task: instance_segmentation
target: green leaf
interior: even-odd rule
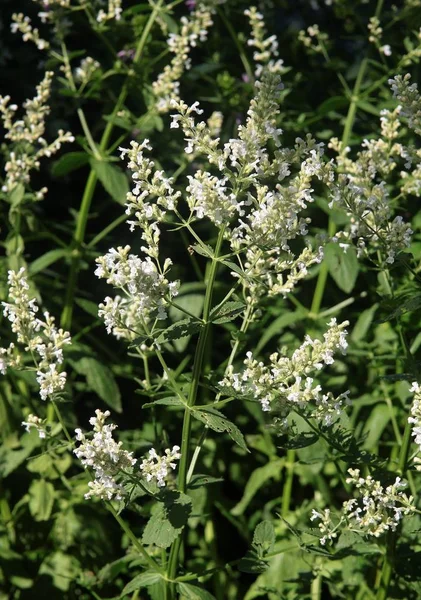
[[[125,203],[127,194],[129,191],[129,184],[126,175],[117,167],[108,162],[94,159],[90,159],[90,163],[99,180],[100,180],[104,188],[114,200],[121,204]]]
[[[30,433],[25,433],[20,440],[21,448],[16,450],[14,449],[7,448],[5,444],[0,446],[0,477],[5,478],[23,463],[36,447],[40,445],[40,440],[37,432],[33,429]]]
[[[65,175],[80,168],[85,165],[89,163],[90,157],[86,152],[69,152],[61,157],[54,163],[52,167],[51,172],[54,177],[60,177]]]
[[[214,596],[203,588],[199,587],[195,585],[189,584],[183,582],[177,584],[178,591],[180,595],[180,600],[215,600]]]
[[[360,314],[354,327],[352,333],[350,337],[353,342],[359,342],[363,340],[367,334],[374,317],[374,315],[378,307],[378,304],[374,304],[374,305],[364,311]]]
[[[359,264],[354,247],[349,247],[345,250],[335,243],[328,243],[325,248],[325,258],[329,273],[339,288],[346,293],[350,293],[354,287],[358,274]]]
[[[18,206],[22,201],[24,197],[25,188],[23,184],[19,183],[13,188],[13,189],[10,194],[9,199],[11,206],[14,207]]]
[[[286,327],[304,319],[307,313],[304,309],[296,309],[298,310],[285,312],[275,319],[264,331],[264,332],[256,346],[255,354],[259,354],[266,344],[275,336],[279,336]]]
[[[154,584],[158,582],[161,578],[160,574],[152,571],[147,571],[137,576],[126,585],[120,597],[130,594],[142,588],[147,587]]]
[[[358,108],[360,108],[366,112],[375,116],[378,117],[380,116],[380,109],[379,109],[370,103],[364,100],[359,100],[357,104]]]
[[[215,324],[220,324],[228,322],[234,319],[238,316],[243,313],[246,306],[244,303],[237,301],[231,301],[226,303],[221,307],[217,307],[211,311],[210,316],[210,320]]]
[[[29,266],[29,274],[34,275],[42,271],[48,267],[62,258],[68,255],[68,248],[60,248],[49,251],[32,262]]]
[[[279,477],[284,462],[283,459],[268,462],[267,464],[253,471],[249,479],[248,480],[244,490],[243,496],[237,505],[232,508],[231,513],[235,516],[239,516],[243,514],[252,499],[259,489],[270,479]]]
[[[174,492],[165,492],[165,498],[164,502],[159,502],[155,505],[152,515],[145,527],[142,538],[142,542],[146,545],[153,545],[164,549],[169,547],[180,534],[186,524],[191,512],[191,498],[185,494]]]
[[[162,344],[169,341],[177,340],[186,336],[189,336],[199,331],[203,326],[203,322],[196,320],[192,318],[187,318],[170,325],[166,330],[162,331],[156,339],[156,343]]]
[[[274,529],[273,525],[270,521],[266,520],[258,524],[255,529],[253,539],[253,544],[259,547],[263,553],[269,553],[273,548],[276,538]]]
[[[156,400],[155,401],[146,403],[142,405],[142,408],[149,408],[156,405],[177,406],[184,406],[183,402],[178,397],[174,396],[174,397],[161,398]]]
[[[121,395],[113,374],[109,368],[94,358],[90,357],[85,357],[80,360],[73,363],[75,370],[79,373],[85,375],[88,386],[93,391],[110,407],[117,412],[122,412]]]
[[[208,245],[202,244],[195,244],[190,246],[190,248],[200,255],[209,258],[213,258],[214,254],[214,251],[212,247]]]
[[[53,484],[42,479],[33,481],[29,489],[29,506],[30,512],[36,521],[45,521],[50,518],[54,502],[55,491]]]
[[[249,451],[246,445],[245,440],[243,435],[236,425],[229,420],[220,412],[215,409],[209,408],[210,409],[202,410],[198,409],[193,411],[193,416],[197,419],[203,422],[211,429],[217,432],[227,432],[232,439],[243,449],[248,452]]]
[[[183,289],[187,286],[182,286],[176,300],[177,300],[177,305],[184,309],[189,313],[199,318],[202,312],[204,301],[204,295],[199,293],[183,293]],[[186,313],[174,306],[170,306],[169,311],[169,316],[172,321],[176,323],[185,318]],[[178,352],[184,352],[189,342],[190,336],[185,336],[174,341],[174,344]]]

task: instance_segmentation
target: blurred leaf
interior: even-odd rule
[[[238,516],[242,515],[257,492],[269,479],[279,477],[284,462],[284,458],[279,460],[271,461],[265,465],[253,471],[250,476],[245,487],[243,495],[239,503],[231,509],[231,514]]]
[[[304,319],[307,313],[304,309],[298,309],[294,311],[286,310],[269,325],[264,331],[256,346],[255,354],[259,354],[266,344],[275,336],[279,336],[286,327]]]
[[[147,571],[137,576],[128,583],[124,588],[122,593],[120,597],[122,598],[127,595],[132,593],[142,588],[147,587],[158,582],[162,578],[158,573],[151,571]]]
[[[90,357],[85,357],[77,361],[71,361],[77,373],[85,375],[88,386],[93,391],[111,408],[117,412],[122,413],[121,395],[112,371],[105,365],[94,358]]]
[[[90,159],[90,163],[93,169],[104,188],[114,200],[121,204],[125,204],[127,194],[129,191],[129,184],[126,175],[116,166],[108,162],[94,159]]]
[[[214,596],[206,590],[195,585],[184,583],[177,583],[177,588],[180,595],[179,596],[180,600],[215,600]]]
[[[359,268],[359,264],[354,247],[350,246],[345,250],[335,243],[328,243],[325,248],[325,258],[329,273],[339,288],[346,293],[350,293],[354,287],[358,274]]]
[[[361,341],[365,338],[370,327],[373,321],[374,315],[378,307],[378,304],[374,304],[373,306],[367,309],[360,314],[351,334],[350,338],[353,342],[357,343]]]
[[[55,249],[49,251],[32,262],[29,266],[28,270],[30,275],[34,275],[42,271],[48,267],[62,258],[68,255],[69,251],[67,248],[61,248]]]
[[[51,172],[54,177],[60,177],[65,175],[82,167],[89,163],[90,157],[88,153],[84,152],[70,152],[60,157],[57,161],[55,161],[52,167]]]
[[[42,479],[33,481],[29,489],[29,507],[31,514],[36,521],[45,521],[50,518],[54,502],[55,492],[53,484]]]

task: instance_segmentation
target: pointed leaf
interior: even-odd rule
[[[198,409],[193,411],[193,416],[207,425],[211,429],[218,432],[227,432],[232,439],[244,450],[249,451],[246,445],[245,440],[243,435],[236,425],[229,420],[221,413],[215,409],[210,409],[202,410]]]

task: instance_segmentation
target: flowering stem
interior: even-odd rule
[[[184,413],[181,447],[181,455],[178,482],[178,487],[180,492],[185,493],[187,482],[187,473],[189,461],[189,452],[192,414],[190,410],[196,403],[199,384],[202,372],[202,368],[207,339],[211,324],[209,317],[212,303],[213,291],[219,260],[217,260],[221,249],[225,229],[223,226],[219,232],[215,248],[214,254],[210,268],[207,284],[202,317],[204,325],[200,332],[194,361],[192,377],[187,403],[188,407]],[[182,541],[182,537],[180,534],[175,541],[171,549],[168,566],[168,579],[175,580],[178,563],[178,558]],[[170,597],[174,595],[173,585],[171,586]]]
[[[61,325],[65,330],[70,330],[71,326],[73,313],[74,295],[76,287],[81,255],[81,247],[83,243],[92,199],[96,188],[97,178],[95,171],[91,169],[85,188],[82,199],[77,219],[76,227],[72,244],[73,248],[72,257],[64,307],[61,316]],[[99,145],[99,150],[102,156],[105,153],[114,127],[114,119],[116,115],[121,109],[127,97],[129,90],[129,81],[127,79],[121,90],[110,119],[107,123],[101,138]],[[148,36],[153,25],[159,13],[164,0],[158,0],[154,7],[144,28],[135,53],[133,64],[137,63],[142,55]]]

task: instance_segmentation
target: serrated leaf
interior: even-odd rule
[[[94,159],[90,159],[90,163],[92,168],[105,189],[112,198],[121,204],[125,203],[127,194],[129,191],[129,184],[126,175],[117,167],[108,162]]]
[[[192,584],[182,582],[177,584],[178,591],[180,595],[180,600],[215,600],[215,597],[205,589]]]
[[[142,538],[142,542],[146,545],[154,545],[164,549],[169,547],[180,534],[186,524],[191,512],[191,498],[185,494],[174,492],[165,492],[165,502],[159,502],[154,508],[153,513],[145,527]]]
[[[209,258],[213,258],[214,254],[214,251],[212,247],[208,245],[204,244],[195,244],[191,246],[192,251],[193,250],[198,254],[205,257]]]
[[[253,537],[253,544],[259,547],[263,553],[269,553],[272,549],[275,542],[275,533],[273,525],[270,521],[264,520],[256,526]]]
[[[34,275],[48,267],[62,258],[68,255],[68,249],[66,248],[64,249],[57,249],[51,250],[46,253],[34,261],[30,264],[28,269],[30,275]]]
[[[93,391],[110,407],[117,412],[121,412],[122,408],[120,392],[113,374],[109,368],[94,358],[90,357],[85,357],[80,360],[73,363],[76,371],[81,374],[85,375],[88,386]]]
[[[350,293],[354,287],[358,274],[359,264],[354,247],[348,247],[345,252],[338,244],[330,243],[326,245],[324,253],[327,266],[328,266],[329,273],[339,288],[346,293]]]
[[[198,409],[193,411],[193,416],[207,425],[211,429],[221,433],[226,431],[229,435],[240,447],[248,452],[248,449],[243,435],[236,425],[229,420],[221,413],[215,409],[210,409],[202,410]]]
[[[39,479],[32,482],[32,483],[29,489],[29,506],[30,512],[36,521],[45,521],[50,518],[54,502],[55,491],[52,483],[48,482],[43,479]]]
[[[220,324],[228,322],[234,319],[238,316],[243,313],[246,306],[244,303],[237,301],[231,301],[225,303],[222,307],[212,310],[210,314],[210,320],[215,324]]]
[[[251,474],[244,489],[243,496],[236,506],[231,509],[231,513],[235,516],[239,516],[243,514],[252,499],[259,489],[270,479],[279,476],[283,465],[283,460],[269,461],[267,464],[254,470]]]
[[[156,401],[146,403],[142,405],[142,408],[149,408],[156,405],[176,406],[180,406],[180,407],[184,406],[183,402],[177,397],[169,397],[167,398],[162,398],[155,400]]]
[[[52,167],[51,172],[54,177],[60,177],[80,168],[85,165],[89,163],[90,157],[86,152],[69,152],[62,156],[54,163]]]
[[[376,323],[383,323],[398,318],[404,314],[408,312],[412,312],[418,310],[421,305],[421,294],[416,294],[408,298],[397,297],[390,301],[383,303],[382,307],[391,308],[390,312],[385,317],[376,320]]]
[[[162,344],[169,341],[177,340],[186,336],[189,336],[198,332],[202,328],[203,324],[201,321],[190,318],[186,318],[173,324],[163,331],[160,334],[156,339],[156,343]]]
[[[160,574],[152,571],[147,571],[137,576],[127,584],[124,588],[122,593],[120,597],[130,594],[142,588],[147,587],[154,584],[158,582],[161,578]]]

